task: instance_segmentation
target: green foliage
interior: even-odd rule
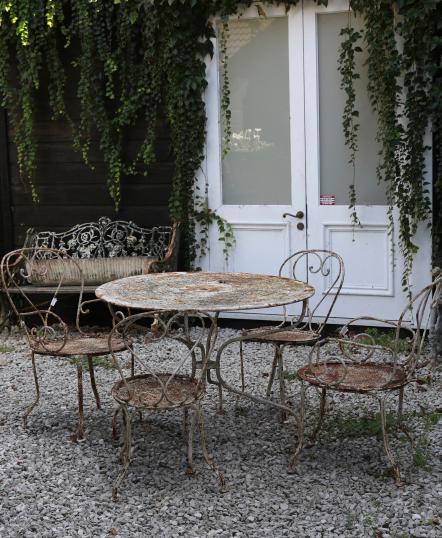
[[[207,202],[207,197],[203,199],[197,196],[196,200],[195,219],[199,226],[199,242],[196,246],[195,258],[199,258],[205,255],[208,251],[209,239],[209,229],[210,225],[215,224],[218,230],[218,235],[219,241],[223,242],[223,252],[225,261],[228,261],[229,252],[236,242],[231,224],[218,215],[217,213],[209,208]]]
[[[356,64],[355,59],[356,53],[362,52],[361,48],[358,44],[361,38],[361,33],[357,31],[351,26],[352,14],[350,10],[348,12],[348,26],[342,29],[340,34],[344,39],[339,52],[338,67],[341,77],[341,88],[346,92],[346,102],[343,113],[342,125],[346,144],[350,151],[350,156],[349,163],[352,167],[353,175],[353,180],[350,186],[350,202],[351,216],[353,224],[360,224],[356,209],[356,154],[358,150],[358,145],[357,134],[359,127],[357,120],[359,113],[355,107],[356,97],[356,93],[353,82],[361,76],[356,71]]]
[[[389,0],[349,0],[353,12],[365,20],[364,42],[368,52],[368,93],[378,121],[377,139],[380,144],[380,161],[377,169],[378,181],[386,181],[389,210],[390,234],[394,229],[394,207],[398,208],[398,229],[399,245],[405,261],[402,283],[404,289],[409,289],[409,281],[414,256],[418,249],[414,237],[419,224],[428,220],[431,212],[431,205],[425,169],[425,133],[430,123],[438,130],[442,124],[442,105],[440,84],[434,84],[435,78],[440,75],[440,63],[442,42],[440,38],[442,7],[438,0],[419,1],[415,0],[404,0],[396,2]],[[353,30],[347,30],[347,38],[341,50],[340,65],[343,87],[347,94],[347,103],[344,112],[344,133],[346,122],[351,126],[351,118],[355,115],[354,104],[353,81],[356,74],[352,55],[361,49]],[[356,142],[356,132],[350,129],[345,138],[352,155]],[[350,204],[354,212],[356,193],[352,191]]]
[[[374,327],[370,327],[362,331],[365,335],[366,333],[368,337],[359,339],[358,342],[369,345],[379,345],[393,350],[399,353],[408,353],[411,349],[411,343],[409,339],[401,338],[396,341],[396,334],[394,329],[381,329]]]
[[[113,362],[112,358],[109,356],[97,356],[92,358],[94,367],[100,367],[106,369],[117,369]],[[75,365],[79,360],[82,365],[84,370],[89,371],[89,365],[87,357],[82,357],[80,358],[72,358],[70,362]]]
[[[230,150],[232,132],[231,127],[230,93],[230,88],[228,70],[228,64],[227,45],[229,37],[229,30],[228,17],[224,16],[222,20],[222,29],[220,33],[220,56],[222,80],[221,95],[221,110],[223,130],[223,147],[222,149],[224,157]]]
[[[213,53],[211,38],[215,36],[211,17],[219,15],[223,23],[220,48],[224,74],[221,101],[224,129],[224,151],[228,151],[230,136],[230,100],[226,54],[229,16],[256,4],[257,16],[266,16],[264,8],[253,0],[39,0],[0,0],[0,89],[3,104],[9,111],[13,138],[17,148],[19,172],[23,180],[30,185],[33,199],[38,201],[38,190],[34,183],[37,150],[34,135],[35,99],[42,80],[47,81],[47,96],[54,118],[65,118],[72,127],[75,147],[89,163],[92,140],[96,137],[106,165],[108,189],[117,209],[121,202],[121,180],[125,175],[142,172],[146,175],[154,158],[154,147],[159,111],[164,109],[171,129],[175,174],[169,208],[171,217],[182,222],[186,264],[189,268],[206,245],[197,246],[196,225],[204,227],[216,222],[227,252],[233,244],[231,228],[215,213],[199,202],[195,178],[203,159],[206,134],[206,114],[203,96],[206,86],[205,59]],[[358,127],[353,84],[357,76],[355,58],[363,40],[368,51],[369,96],[378,118],[378,138],[381,148],[378,178],[386,182],[390,209],[390,227],[393,232],[393,207],[398,207],[400,246],[406,261],[403,284],[406,288],[417,245],[412,240],[418,224],[429,217],[430,205],[424,169],[426,148],[423,136],[430,119],[435,129],[442,127],[442,93],[440,81],[441,9],[439,0],[350,0],[352,11],[365,19],[366,27],[363,36],[349,25],[342,32],[343,42],[340,53],[340,71],[347,102],[343,115],[343,127],[353,169],[358,146],[357,139]],[[145,128],[137,153],[129,163],[122,154],[126,130],[138,122]],[[80,104],[80,117],[71,117],[66,101],[66,86],[75,87]],[[353,222],[358,223],[356,211],[357,192],[355,180],[349,190]],[[283,5],[288,10],[300,0],[268,0],[270,4]],[[310,0],[326,7],[328,0]],[[403,45],[398,51],[397,36]],[[66,57],[72,58],[72,66],[67,64]]]
[[[15,350],[15,348],[11,346],[7,345],[0,345],[0,353],[13,353]]]

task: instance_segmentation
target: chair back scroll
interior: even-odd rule
[[[367,332],[352,333],[353,324],[360,324],[364,322],[374,323],[378,326],[394,329],[394,338],[391,348],[394,353],[394,363],[405,370],[408,380],[412,380],[417,370],[431,363],[435,363],[438,351],[438,346],[434,344],[437,337],[435,333],[437,327],[440,322],[439,318],[442,304],[442,276],[438,276],[432,283],[424,287],[411,298],[401,313],[397,322],[368,316],[362,316],[352,319],[343,326],[340,332],[342,337],[353,342],[365,343],[368,348],[374,348],[376,344],[375,338]]]
[[[309,275],[316,275],[318,274],[328,281],[320,298],[312,307],[309,300],[307,311],[307,318],[304,322],[295,316],[291,320],[292,325],[311,330],[316,326],[316,332],[321,333],[329,319],[344,282],[345,272],[344,262],[340,255],[332,251],[317,249],[297,251],[284,260],[279,269],[279,276],[283,276],[284,273],[289,267],[291,276],[296,280],[304,280],[299,273],[307,273],[307,281]],[[325,314],[321,314],[322,322],[315,322],[314,318],[318,313],[320,306],[326,307]]]
[[[49,248],[21,248],[8,253],[2,259],[0,265],[0,274],[2,287],[5,292],[13,313],[21,327],[25,330],[29,344],[34,348],[38,347],[48,350],[47,346],[51,343],[51,350],[55,353],[61,351],[67,340],[68,334],[68,327],[61,317],[54,311],[63,285],[63,271],[59,270],[55,275],[58,284],[53,287],[47,288],[47,294],[50,298],[41,303],[37,304],[31,299],[32,284],[44,277],[54,266],[47,261],[60,260],[70,265],[70,270],[78,271],[78,278],[81,283],[78,289],[78,299],[76,317],[76,324],[79,331],[79,320],[82,310],[84,283],[83,275],[77,261],[64,252]],[[53,342],[57,342],[55,348]]]
[[[123,387],[123,403],[136,407],[157,410],[185,407],[204,395],[208,358],[213,348],[217,330],[214,324],[206,331],[205,326],[210,314],[165,312],[152,311],[140,313],[124,318],[115,325],[110,334],[108,340],[114,365],[118,369],[121,379],[117,399],[121,397]],[[123,369],[121,354],[117,354],[113,349],[114,341],[123,339],[127,349],[133,356],[137,375],[133,376]]]
[[[442,276],[438,276],[432,283],[426,286],[413,296],[400,315],[397,326],[395,340],[398,344],[403,330],[412,331],[413,335],[411,342],[411,348],[405,360],[405,367],[409,376],[413,376],[415,371],[436,360],[435,351],[435,347],[430,340],[435,337],[434,331],[436,327],[442,301]],[[426,360],[421,360],[427,350],[428,351]],[[426,351],[425,346],[430,346]],[[395,346],[399,349],[399,345]]]

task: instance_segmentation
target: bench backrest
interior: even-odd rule
[[[51,231],[36,232],[32,229],[28,230],[24,248],[47,248],[59,250],[75,258],[87,259],[94,258],[107,258],[133,256],[151,257],[160,260],[165,258],[173,240],[175,242],[176,225],[170,226],[157,226],[149,228],[142,228],[130,221],[117,220],[113,221],[107,217],[102,217],[96,222],[78,224],[66,231],[58,233]]]

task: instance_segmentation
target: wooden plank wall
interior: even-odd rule
[[[46,97],[42,95],[38,100],[35,121],[35,132],[38,145],[37,158],[37,169],[35,181],[40,199],[38,203],[32,203],[29,187],[23,184],[19,178],[16,151],[11,141],[10,128],[5,110],[0,110],[0,204],[1,214],[0,253],[22,245],[28,228],[33,227],[38,231],[47,229],[61,231],[81,222],[95,221],[102,216],[132,220],[140,226],[168,224],[168,205],[174,168],[167,125],[165,121],[160,122],[157,143],[155,149],[156,159],[146,178],[142,173],[124,178],[122,184],[122,202],[120,211],[115,213],[112,201],[107,191],[105,165],[96,139],[92,145],[90,155],[94,170],[85,165],[80,154],[73,149],[71,128],[66,121],[52,121]],[[128,131],[125,141],[124,153],[128,160],[134,156],[143,137],[143,127],[141,123]],[[74,117],[78,115],[79,103],[75,95],[68,95],[69,110]]]

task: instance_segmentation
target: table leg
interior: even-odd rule
[[[293,410],[286,404],[276,402],[269,399],[251,393],[241,388],[237,388],[229,384],[223,377],[221,363],[223,353],[226,348],[231,345],[242,342],[247,340],[247,336],[242,335],[231,338],[223,342],[219,348],[216,355],[215,366],[216,377],[220,388],[220,392],[221,394],[223,389],[227,391],[260,404],[264,404],[277,409],[286,414],[293,414]]]

